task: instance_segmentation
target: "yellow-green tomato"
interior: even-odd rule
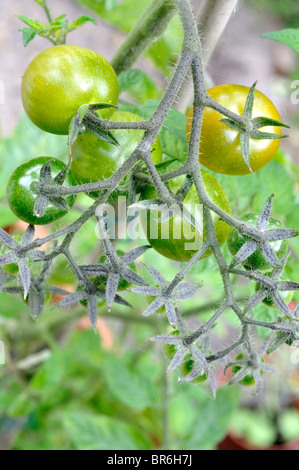
[[[130,156],[136,148],[144,133],[144,130],[116,130],[112,131],[119,144],[118,146],[102,141],[94,135],[88,132],[79,136],[72,147],[71,164],[71,170],[78,184],[86,184],[92,182],[102,181],[111,177]],[[116,111],[110,120],[117,122],[138,122],[143,121],[141,117],[129,112],[120,111]],[[155,164],[162,162],[162,149],[158,136],[153,143],[151,156]],[[98,197],[98,192],[93,192],[89,194],[94,197]]]
[[[203,220],[203,211],[194,186],[193,185],[183,204],[185,215],[182,216],[180,212],[173,212],[173,217],[169,218],[165,217],[165,211],[158,209],[154,202],[151,208],[146,210],[146,215],[141,213],[141,221],[149,242],[154,249],[164,256],[170,259],[181,262],[188,261],[201,247],[207,236],[205,224]],[[200,171],[206,192],[211,201],[228,214],[231,215],[231,207],[223,188],[213,176],[205,171]],[[221,246],[226,241],[230,228],[217,214],[212,213],[213,222],[218,242]],[[157,199],[156,189],[149,185],[142,194],[142,200],[153,200]],[[175,194],[184,182],[184,177],[179,177],[170,181],[169,185],[171,189]],[[210,256],[212,252],[209,248],[202,257],[203,258]],[[199,230],[197,230],[191,225],[192,219],[188,218],[190,214],[193,218],[193,222]]]
[[[206,108],[203,117],[201,139],[199,151],[199,159],[202,164],[209,169],[221,173],[231,175],[242,175],[249,174],[250,170],[243,160],[240,141],[240,132],[229,127],[220,120],[226,117],[211,108]],[[209,95],[218,103],[238,115],[243,115],[246,101],[250,88],[244,86],[232,84],[223,84],[212,88],[208,90]],[[250,147],[249,162],[253,173],[266,165],[275,156],[280,144],[280,139],[267,139],[259,140],[250,138]],[[254,103],[252,113],[252,118],[261,117],[267,117],[279,121],[281,120],[278,112],[275,106],[264,94],[257,90],[254,91]],[[265,132],[281,135],[281,127],[268,126],[258,129]],[[191,107],[188,115],[187,126],[187,138],[190,138],[191,127],[193,116],[193,107]]]
[[[80,106],[86,104],[95,104],[104,103],[117,105],[119,93],[118,79],[111,65],[99,54],[89,49],[72,45],[60,45],[45,50],[36,56],[29,65],[24,74],[22,82],[21,92],[24,109],[31,120],[36,126],[49,133],[67,135],[71,119],[77,112]],[[103,118],[108,118],[113,114],[114,108],[108,108],[99,112]]]

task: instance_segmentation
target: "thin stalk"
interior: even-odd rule
[[[151,4],[147,7],[135,24],[122,45],[113,58],[111,64],[118,76],[122,72],[129,69],[136,61],[157,38],[163,34],[176,11],[172,0],[153,0]]]

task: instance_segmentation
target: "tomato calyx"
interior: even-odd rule
[[[277,349],[283,344],[287,344],[288,346],[292,346],[294,342],[299,340],[299,328],[298,323],[294,324],[290,318],[286,317],[279,317],[277,322],[282,330],[277,332],[276,336],[270,344],[267,349],[266,353],[269,355]],[[299,305],[298,303],[293,312],[293,316],[297,318],[299,317]]]
[[[242,353],[238,354],[234,360],[227,364],[224,370],[224,376],[227,370],[231,368],[233,377],[230,381],[231,385],[238,383],[245,386],[256,386],[257,390],[257,394],[261,388],[261,377],[265,371],[273,371],[272,367],[266,364],[263,358],[264,349],[263,346],[257,355],[249,354],[249,357],[247,357]]]
[[[69,164],[57,175],[53,179],[51,167],[53,160],[48,160],[42,167],[40,171],[40,181],[33,181],[30,187],[31,191],[38,196],[35,202],[34,209],[34,215],[39,218],[44,216],[49,203],[50,202],[59,209],[65,211],[70,211],[70,206],[66,199],[59,195],[59,187],[62,186],[66,179],[69,171]]]
[[[83,273],[87,276],[96,277],[100,280],[103,285],[106,285],[106,299],[108,308],[110,309],[116,297],[116,293],[123,280],[130,284],[131,283],[141,286],[146,285],[145,281],[135,272],[134,272],[132,264],[134,261],[148,250],[151,246],[144,246],[133,250],[125,254],[123,253],[119,258],[117,253],[114,253],[110,250],[104,257],[100,259],[100,263],[94,265],[82,266],[80,268]],[[105,259],[111,260],[112,257],[113,262],[111,263],[105,262]]]
[[[0,266],[10,265],[12,263],[16,263],[18,266],[20,279],[22,283],[23,287],[21,288],[25,299],[27,296],[31,286],[31,274],[28,259],[35,261],[42,261],[45,257],[45,252],[41,251],[38,251],[31,247],[35,231],[34,226],[29,225],[19,243],[2,229],[0,229],[0,240],[4,246],[9,250],[4,254],[0,255]],[[2,276],[5,284],[6,277],[4,280],[5,275]],[[5,272],[1,271],[1,275]]]
[[[280,292],[292,292],[295,290],[299,290],[299,284],[292,282],[287,279],[281,277],[285,268],[289,254],[282,261],[282,267],[278,269],[274,269],[271,273],[267,273],[263,275],[259,273],[254,273],[254,278],[258,281],[256,287],[256,291],[252,298],[247,303],[243,312],[246,313],[261,302],[263,302],[271,306],[272,304],[288,317],[296,321],[298,321],[291,312],[288,305]]]
[[[256,81],[250,89],[247,97],[243,114],[243,118],[244,123],[237,122],[231,118],[220,119],[220,121],[230,128],[239,132],[240,136],[241,151],[243,159],[248,168],[251,173],[253,172],[249,163],[250,149],[250,139],[260,140],[265,139],[279,139],[289,137],[286,135],[278,135],[273,133],[263,132],[258,129],[268,126],[291,128],[288,125],[276,120],[266,117],[260,117],[252,118],[252,114],[254,102],[254,94],[257,82]]]
[[[113,134],[109,131],[103,130],[101,127],[102,120],[97,111],[110,108],[116,108],[118,107],[111,104],[105,103],[98,104],[85,104],[80,106],[77,113],[72,119],[70,123],[69,130],[69,134],[68,143],[71,154],[71,148],[77,139],[79,135],[89,131],[103,141],[118,146],[119,144],[117,140]]]
[[[246,234],[247,239],[236,253],[230,265],[231,270],[241,263],[246,265],[246,261],[259,249],[265,260],[274,268],[281,268],[282,264],[280,260],[270,244],[270,242],[287,239],[298,236],[298,231],[292,229],[288,229],[283,227],[279,228],[269,229],[268,226],[271,221],[271,214],[273,205],[273,201],[275,194],[272,194],[268,199],[259,215],[253,214],[257,217],[256,228],[244,223],[239,228],[242,234]]]

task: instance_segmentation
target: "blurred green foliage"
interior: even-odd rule
[[[51,357],[36,370],[34,368],[26,370],[27,377],[26,384],[20,382],[17,372],[3,375],[0,379],[0,414],[10,421],[10,426],[15,425],[15,431],[10,437],[10,447],[16,450],[71,450],[155,449],[162,445],[162,415],[161,398],[164,370],[160,360],[153,361],[153,352],[151,347],[146,348],[137,358],[133,351],[125,353],[122,349],[114,353],[103,350],[98,337],[92,331],[72,331],[65,344],[52,352]],[[172,380],[170,393],[171,449],[213,449],[219,441],[224,437],[232,415],[238,404],[238,393],[236,389],[228,390],[220,390],[216,400],[212,402],[203,389],[186,385],[177,386]],[[0,423],[0,443],[4,432]]]
[[[151,0],[126,0],[122,1],[114,0],[75,0],[80,4],[95,13],[106,21],[112,24],[125,32],[129,32],[132,28],[138,18],[144,10],[151,2]],[[156,65],[163,73],[167,77],[170,75],[173,65],[176,61],[182,45],[183,33],[181,23],[176,15],[171,21],[164,35],[156,40],[149,48],[146,54]]]
[[[298,27],[299,21],[299,4],[297,0],[283,0],[285,1],[277,0],[250,0],[250,2],[256,10],[264,13],[264,14],[277,17],[283,22],[285,26],[294,27]]]

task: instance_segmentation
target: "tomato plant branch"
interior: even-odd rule
[[[153,1],[142,14],[135,24],[122,45],[113,58],[111,63],[118,76],[123,71],[128,70],[151,44],[156,39],[163,34],[169,23],[176,11],[172,0],[153,0]]]
[[[201,4],[195,13],[195,18],[198,24],[198,29],[201,40],[203,64],[205,68],[216,47],[218,42],[224,31],[237,5],[238,0],[203,0]],[[184,113],[192,99],[191,86],[191,79],[187,79],[180,92],[179,103],[179,109]]]
[[[50,9],[49,9],[47,4],[47,0],[42,0],[42,5],[45,11],[47,18],[50,24],[51,22],[52,24],[53,19],[52,18]]]

